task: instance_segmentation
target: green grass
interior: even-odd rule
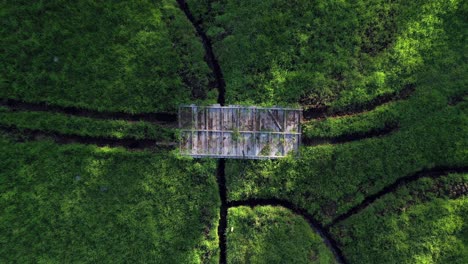
[[[2,65],[0,72],[0,97],[20,99],[29,102],[46,102],[50,104],[111,111],[142,112],[175,111],[179,103],[187,103],[207,98],[213,101],[216,95],[208,93],[209,69],[203,58],[204,50],[192,25],[173,0],[146,1],[117,1],[106,3],[84,0],[70,2],[59,0],[34,2],[24,1],[4,2],[0,3],[0,18],[3,22],[0,28],[1,47],[0,58]]]
[[[447,36],[443,28],[446,17],[451,17],[463,7],[461,1],[364,1],[311,1],[303,0],[291,2],[278,0],[262,1],[241,1],[227,0],[220,2],[188,0],[190,5],[204,22],[203,26],[214,41],[214,50],[218,57],[226,80],[226,99],[228,103],[263,104],[293,104],[301,101],[308,107],[328,105],[335,109],[353,109],[377,96],[402,90],[406,86],[415,82],[414,75],[426,62],[425,56]],[[464,30],[458,23],[458,30]]]
[[[423,169],[438,166],[466,166],[468,143],[467,135],[468,131],[468,109],[466,100],[454,106],[448,105],[450,97],[465,94],[468,81],[466,74],[467,65],[464,60],[464,45],[460,43],[460,34],[467,36],[460,25],[467,25],[463,17],[467,10],[466,6],[460,5],[455,13],[438,22],[438,33],[444,36],[435,38],[430,49],[416,56],[424,62],[411,77],[416,90],[410,99],[381,106],[372,111],[354,116],[314,121],[306,125],[305,134],[311,137],[331,137],[367,131],[371,129],[384,127],[388,123],[397,123],[400,129],[384,137],[367,139],[345,144],[310,147],[302,147],[299,159],[288,158],[276,161],[252,161],[245,164],[237,161],[227,162],[227,183],[230,201],[257,197],[262,198],[274,197],[288,200],[304,208],[321,222],[328,223],[335,217],[360,202],[367,196],[376,192],[397,179]],[[317,123],[323,126],[317,128]]]
[[[441,179],[423,179],[413,183],[409,186],[400,189],[396,192],[389,194],[378,200],[363,211],[353,216],[336,226],[332,231],[339,240],[346,255],[351,263],[468,263],[468,257],[468,198],[464,196],[453,200],[449,199],[451,187],[457,184],[466,184],[468,180],[468,175],[458,175],[454,174]]]
[[[466,166],[468,143],[466,135],[468,131],[468,110],[466,102],[453,106],[440,105],[435,112],[427,111],[427,115],[421,115],[419,119],[414,119],[413,124],[385,137],[368,139],[346,144],[332,145],[326,145],[315,147],[302,147],[299,159],[289,158],[276,161],[251,161],[247,163],[232,161],[228,162],[226,174],[230,200],[239,200],[254,197],[268,198],[273,197],[289,200],[306,209],[318,219],[326,223],[336,216],[363,200],[364,197],[376,192],[401,177],[426,168],[437,166]]]
[[[357,111],[356,115],[306,121],[303,134],[308,137],[337,137],[397,126],[398,130],[389,135],[344,144],[301,147],[299,158],[288,157],[280,160],[228,161],[226,167],[228,199],[273,198],[286,200],[304,209],[324,225],[398,179],[426,168],[467,166],[468,149],[467,54],[467,31],[468,3],[458,0],[398,1],[283,1],[187,0],[190,8],[211,40],[226,81],[226,100],[227,104],[300,105],[309,108],[328,106],[331,111]],[[58,145],[48,141],[15,143],[0,135],[0,262],[40,263],[101,262],[158,263],[217,263],[219,256],[217,230],[220,203],[215,174],[216,161],[181,158],[175,151],[133,152],[120,148],[103,148],[81,145]],[[0,97],[101,111],[144,112],[174,112],[181,103],[213,104],[218,96],[212,87],[214,77],[205,61],[205,51],[192,25],[174,0],[101,2],[82,0],[71,3],[61,0],[28,2],[23,0],[0,2],[0,62]],[[450,175],[436,180],[421,179],[386,196],[330,230],[350,263],[466,263],[468,206],[466,197],[455,199],[444,191],[454,184],[468,181],[465,175]],[[229,263],[332,263],[334,257],[303,218],[281,207],[232,207],[228,212],[227,245]],[[0,105],[0,126],[93,137],[172,140],[176,131],[152,123],[94,119],[50,112],[12,111]],[[379,106],[367,112],[359,112],[363,105],[382,95],[397,93],[410,85],[416,89],[408,99]],[[449,104],[453,97],[465,99],[454,105]]]
[[[6,109],[0,109],[0,126],[16,128],[20,130],[26,129],[60,133],[60,134],[86,136],[93,137],[107,137],[119,139],[131,138],[134,139],[152,139],[160,141],[175,141],[175,133],[173,129],[167,128],[148,122],[143,121],[131,122],[123,120],[103,120],[84,117],[79,117],[56,113],[27,111],[11,112]]]
[[[328,263],[335,263],[333,255],[323,242],[320,236],[311,229],[305,219],[282,207],[263,206],[251,208],[245,207],[240,207],[230,208],[228,214],[227,241],[227,249],[228,263]]]
[[[69,263],[73,262],[96,263],[130,262],[135,263],[216,263],[218,253],[216,232],[219,202],[214,174],[216,164],[212,161],[196,161],[178,157],[170,152],[151,153],[141,152],[128,152],[122,149],[99,148],[90,146],[74,145],[59,146],[51,142],[13,143],[0,138],[0,262],[5,263],[19,262],[24,263]]]

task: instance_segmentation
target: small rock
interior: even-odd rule
[[[101,192],[107,192],[108,190],[109,189],[105,186],[101,186],[100,189]]]

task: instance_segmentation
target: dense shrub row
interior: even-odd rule
[[[282,207],[263,206],[254,208],[244,207],[238,207],[230,208],[228,214],[227,241],[227,249],[228,263],[234,264],[237,263],[320,263],[327,264],[334,263],[333,255],[323,242],[320,236],[311,229],[306,221],[301,217]]]
[[[40,101],[63,106],[71,106],[108,111],[149,112],[174,111],[178,104],[191,102],[208,97],[209,69],[203,58],[204,51],[193,27],[174,1],[165,0],[153,1],[119,1],[98,3],[88,0],[73,1],[54,0],[52,1],[7,1],[0,4],[2,25],[0,29],[1,48],[0,57],[2,64],[0,71],[0,97],[20,99],[30,102]]]
[[[166,128],[152,123],[143,121],[131,122],[123,120],[103,120],[84,117],[79,117],[56,113],[40,112],[29,111],[11,112],[6,109],[0,109],[0,126],[7,127],[12,127],[20,129],[39,130],[46,132],[55,132],[63,134],[96,137],[107,137],[121,139],[125,138],[142,139],[154,139],[160,141],[175,141],[175,133],[173,129]]]
[[[210,161],[194,161],[190,159],[182,159],[169,152],[162,152],[158,154],[141,152],[130,153],[123,150],[76,145],[59,146],[50,142],[12,143],[1,137],[0,145],[0,262],[5,263],[19,262],[24,263],[70,263],[74,262],[101,263],[129,262],[134,263],[217,263],[217,240],[215,230],[217,225],[219,200],[214,179],[215,163]]]
[[[429,179],[422,179],[383,197],[371,205],[362,212],[349,218],[332,229],[350,263],[468,263],[468,225],[468,198],[464,196],[454,200],[449,200],[452,187],[461,184],[468,184],[468,175],[464,175],[451,175],[437,180]]]

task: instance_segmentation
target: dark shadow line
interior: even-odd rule
[[[348,109],[340,110],[332,110],[329,106],[325,106],[314,108],[310,108],[303,111],[303,118],[306,120],[315,119],[319,119],[331,117],[336,117],[348,115],[354,115],[361,114],[368,111],[375,109],[377,107],[387,103],[401,100],[409,98],[415,90],[415,84],[407,84],[401,91],[388,94],[381,95],[366,103],[358,105],[348,105]]]
[[[316,220],[304,209],[299,207],[292,203],[288,201],[274,198],[264,199],[256,199],[251,199],[240,201],[232,201],[228,202],[227,207],[229,208],[243,206],[253,207],[260,206],[279,206],[284,207],[290,210],[296,214],[302,216],[308,223],[311,228],[320,235],[324,242],[334,255],[336,262],[345,264],[348,263],[343,254],[337,243],[331,235],[326,227],[324,227]]]
[[[175,147],[177,143],[171,142],[159,142],[155,140],[147,139],[119,139],[107,137],[98,137],[64,134],[53,132],[47,132],[39,130],[29,129],[19,129],[15,127],[0,125],[0,130],[8,134],[20,136],[25,141],[32,141],[44,139],[51,139],[58,144],[71,144],[75,143],[93,145],[102,147],[106,146],[113,147],[122,147],[131,150],[140,150],[163,149],[171,150]]]
[[[220,211],[220,217],[218,227],[219,244],[220,252],[220,259],[219,263],[223,264],[227,264],[227,244],[226,239],[227,217],[228,212],[227,201],[227,194],[225,172],[225,159],[219,159],[217,167],[217,179],[219,194],[221,202]]]
[[[185,0],[177,0],[178,5],[192,24],[201,40],[205,51],[205,59],[207,63],[212,71],[216,81],[218,92],[218,97],[217,101],[222,107],[225,103],[225,82],[221,68],[217,60],[213,50],[211,41],[206,34],[199,23],[196,22],[195,18],[191,12],[188,5]],[[225,172],[225,159],[218,159],[216,179],[218,184],[219,195],[221,201],[220,212],[220,217],[218,227],[218,231],[220,255],[219,263],[223,264],[227,263],[227,249],[226,239],[227,217],[227,194]]]
[[[191,12],[188,5],[185,0],[176,0],[180,8],[184,13],[195,29],[202,42],[203,46],[205,50],[205,58],[209,66],[213,73],[216,80],[218,92],[218,98],[217,102],[222,105],[226,104],[225,103],[225,82],[221,68],[217,59],[214,53],[211,41],[206,34]]]
[[[175,123],[177,120],[177,115],[172,113],[147,113],[133,114],[122,112],[104,112],[87,109],[76,107],[66,107],[55,105],[51,105],[44,102],[32,103],[14,99],[0,99],[0,106],[8,107],[12,110],[21,111],[28,111],[51,112],[90,118],[101,119],[109,119],[113,120],[118,119],[130,121],[145,121],[164,124]]]
[[[341,144],[366,139],[379,137],[386,136],[395,132],[400,128],[397,124],[393,124],[387,126],[382,129],[374,129],[366,132],[347,134],[335,137],[307,137],[306,135],[302,135],[302,144],[306,146],[316,146],[326,144]]]
[[[346,212],[342,214],[337,217],[329,224],[324,227],[328,229],[340,222],[360,212],[366,208],[371,204],[383,196],[387,194],[395,191],[399,188],[409,183],[413,182],[422,178],[435,178],[445,176],[451,173],[468,173],[468,167],[449,167],[441,166],[430,169],[425,169],[403,177],[398,179],[393,183],[385,187],[381,190],[374,194],[366,197],[361,203],[353,207]]]
[[[467,100],[466,99],[465,97],[468,96],[468,92],[464,91],[463,93],[452,96],[448,98],[448,105],[450,106],[454,106]]]
[[[302,144],[306,146],[315,146],[327,144],[338,144],[351,142],[365,139],[370,138],[386,136],[389,134],[393,133],[400,129],[400,125],[396,122],[386,124],[384,128],[376,129],[372,129],[368,131],[356,133],[346,134],[334,137],[308,137],[306,134],[302,135]],[[465,102],[465,96],[467,96],[467,92],[461,94],[453,96],[448,98],[448,106],[455,106],[461,103]]]

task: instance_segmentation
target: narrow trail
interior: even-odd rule
[[[163,125],[171,125],[175,126],[177,119],[177,115],[172,113],[151,113],[131,114],[123,112],[103,112],[81,108],[75,107],[65,107],[54,105],[50,105],[43,102],[34,103],[30,103],[19,100],[9,99],[0,99],[0,106],[6,107],[14,111],[29,111],[48,112],[65,114],[69,115],[99,119],[121,120],[132,121],[144,121],[151,122]]]
[[[370,138],[373,138],[387,136],[399,130],[399,126],[395,125],[393,126],[388,126],[382,129],[368,131],[361,133],[350,134],[334,137],[324,138],[326,137],[315,137],[311,138],[304,135],[302,135],[302,144],[306,146],[315,146],[327,144],[340,144],[352,142]]]
[[[401,100],[409,98],[415,90],[415,85],[406,85],[401,91],[394,93],[382,95],[375,98],[367,103],[357,106],[355,106],[348,110],[338,110],[334,111],[326,106],[317,108],[313,108],[307,109],[303,111],[303,116],[304,120],[317,119],[321,119],[331,117],[336,117],[350,115],[355,115],[364,113],[374,109],[379,106],[392,102]]]
[[[211,40],[209,39],[207,35],[202,28],[199,22],[197,22],[195,18],[191,12],[188,5],[185,0],[176,0],[180,8],[184,13],[188,19],[192,24],[201,40],[205,51],[205,59],[209,66],[212,71],[216,81],[218,92],[218,100],[217,100],[219,104],[224,105],[225,103],[225,82],[221,68],[217,59],[214,53]]]
[[[214,53],[211,41],[203,30],[200,24],[196,22],[195,18],[191,12],[188,5],[185,0],[177,0],[178,5],[192,24],[201,40],[205,51],[205,59],[207,62],[214,75],[218,92],[218,103],[223,106],[225,103],[225,83],[222,71]],[[225,159],[218,159],[216,178],[218,185],[219,195],[221,203],[220,208],[220,217],[218,225],[218,231],[220,255],[219,263],[223,264],[227,264],[227,246],[226,239],[227,217],[228,208],[227,205],[227,193],[225,171]]]
[[[300,215],[307,221],[309,225],[314,231],[320,235],[324,242],[327,246],[332,252],[334,256],[337,263],[341,263],[345,264],[348,263],[343,254],[337,243],[330,234],[328,228],[323,226],[317,221],[304,209],[298,207],[292,203],[286,200],[271,198],[273,199],[251,199],[240,201],[234,201],[228,202],[227,207],[230,208],[242,206],[254,207],[259,206],[280,206],[288,209],[295,213],[295,214]]]
[[[380,129],[372,129],[368,131],[359,133],[347,134],[339,136],[333,137],[308,137],[304,133],[302,136],[302,144],[306,146],[315,146],[327,144],[339,144],[362,140],[364,139],[371,138],[386,136],[395,132],[400,129],[398,122],[394,124],[387,124],[384,128]],[[467,93],[463,93],[448,98],[448,106],[455,106],[466,101]]]
[[[227,263],[227,241],[226,237],[227,221],[228,208],[227,201],[226,176],[225,178],[225,159],[219,159],[217,167],[217,180],[220,198],[221,202],[220,211],[220,217],[218,227],[219,244],[220,252],[220,259],[219,263],[223,264]]]
[[[383,189],[372,195],[368,196],[359,204],[353,207],[346,212],[342,214],[337,217],[329,224],[324,227],[328,229],[340,222],[360,212],[377,200],[386,195],[393,192],[409,183],[413,182],[422,178],[436,178],[440,177],[445,176],[451,173],[468,173],[468,167],[437,167],[430,169],[425,169],[398,179],[393,183],[384,187]]]
[[[71,144],[75,143],[93,145],[102,147],[106,146],[113,147],[122,147],[131,150],[140,150],[163,149],[171,149],[175,148],[176,144],[175,142],[159,142],[155,140],[147,139],[119,139],[107,137],[97,137],[74,135],[69,135],[52,132],[45,132],[40,130],[24,129],[19,129],[11,127],[0,126],[0,131],[21,138],[21,141],[30,141],[50,139],[59,144]]]

